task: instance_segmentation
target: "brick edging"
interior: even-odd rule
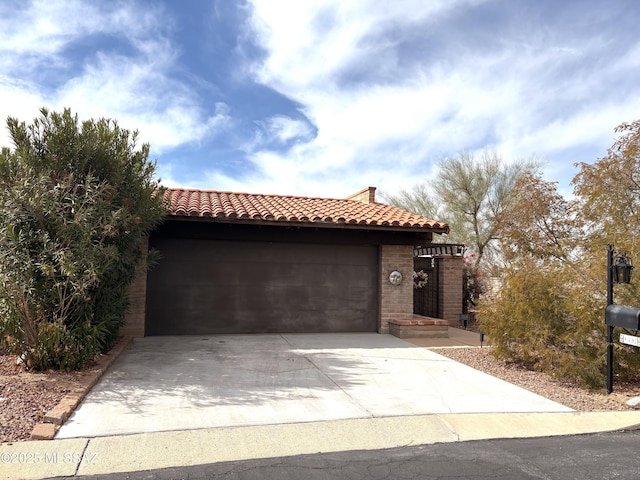
[[[79,388],[67,394],[61,399],[59,403],[47,412],[42,422],[35,425],[30,436],[30,440],[52,440],[58,429],[69,417],[91,389],[98,382],[102,376],[125,349],[133,339],[129,335],[121,338],[109,352],[100,356],[96,362],[95,371],[91,374],[81,380]]]

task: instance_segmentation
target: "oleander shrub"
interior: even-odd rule
[[[59,113],[44,110],[30,125],[9,117],[7,124],[13,144],[0,152],[0,348],[19,354],[30,369],[78,369],[114,344],[127,307],[127,288],[133,280],[137,266],[146,260],[140,247],[142,239],[161,222],[166,210],[162,202],[162,189],[155,177],[155,163],[148,161],[149,145],[137,146],[137,133],[123,129],[111,119],[81,121],[67,109]]]

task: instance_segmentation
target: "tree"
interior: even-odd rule
[[[475,315],[482,329],[491,339],[495,347],[493,354],[500,358],[521,363],[527,367],[572,379],[589,386],[600,386],[603,377],[599,373],[602,363],[597,354],[601,345],[600,332],[594,317],[585,313],[594,311],[594,283],[588,281],[588,272],[578,256],[582,249],[578,242],[580,229],[574,214],[574,204],[560,195],[555,182],[544,181],[540,175],[527,173],[518,180],[512,191],[513,202],[510,208],[499,215],[497,226],[505,262],[503,273],[504,283],[499,295],[481,300]]]
[[[496,217],[496,229],[501,251],[506,260],[522,258],[529,255],[539,259],[555,259],[559,261],[568,261],[574,253],[580,229],[576,222],[574,205],[557,192],[557,183],[544,181],[540,174],[527,172],[517,180],[510,194],[512,202],[510,208],[502,210]]]
[[[602,256],[607,244],[615,244],[617,250],[624,251],[634,258],[639,258],[640,252],[640,120],[630,123],[623,123],[614,130],[622,135],[615,140],[607,155],[592,164],[579,163],[580,172],[573,178],[574,192],[578,199],[578,209],[583,220],[586,237],[585,244],[591,254]]]
[[[440,203],[437,200],[434,188],[432,184],[427,181],[415,184],[409,189],[401,189],[397,195],[385,194],[383,192],[382,197],[390,204],[410,212],[430,218],[439,220],[444,213]],[[455,232],[451,232],[448,237],[455,234]]]
[[[618,253],[626,253],[637,262],[640,258],[640,119],[629,123],[623,123],[614,130],[619,135],[608,150],[607,155],[592,164],[579,163],[580,172],[573,178],[574,192],[577,197],[577,207],[584,224],[583,246],[585,263],[591,266],[591,280],[597,287],[599,303],[597,309],[588,313],[602,325],[602,313],[606,300],[606,255],[607,245],[612,244]],[[635,374],[640,368],[640,351],[635,347],[626,346],[616,342],[615,347],[615,370],[622,379]],[[640,306],[640,283],[637,278],[628,285],[616,285],[614,299],[616,303],[636,306]],[[616,335],[620,333],[617,328]]]
[[[497,357],[586,387],[595,388],[604,386],[605,340],[603,315],[604,307],[588,280],[582,283],[580,276],[567,265],[550,258],[538,258],[528,255],[505,266],[503,287],[499,294],[491,298],[483,297],[480,301],[476,314],[480,327],[488,336],[494,348],[491,353]]]
[[[537,168],[537,163],[533,160],[506,164],[495,151],[485,151],[478,155],[463,152],[440,161],[435,179],[414,185],[410,190],[401,190],[398,195],[386,195],[385,199],[391,204],[415,213],[447,222],[452,229],[447,238],[447,242],[464,244],[467,249],[464,268],[465,312],[470,305],[475,305],[484,288],[482,284],[483,272],[489,272],[500,256],[498,246],[497,224],[499,215],[507,209],[511,203],[510,192],[520,177],[529,172],[534,172]]]
[[[507,261],[504,271],[504,287],[498,296],[481,300],[477,314],[481,327],[494,342],[496,355],[590,387],[604,386],[606,340],[603,314],[606,303],[606,245],[614,242],[618,250],[626,251],[633,257],[639,253],[638,222],[640,163],[640,122],[622,125],[615,130],[623,134],[608,151],[608,155],[592,164],[579,163],[580,170],[573,180],[575,199],[567,200],[560,196],[554,183],[544,181],[537,175],[524,175],[517,183],[512,192],[514,204],[499,217],[498,230]],[[636,375],[640,364],[640,353],[637,349],[616,344],[616,371],[621,380]],[[640,299],[640,288],[637,283],[629,286],[618,286],[615,293],[618,303],[637,305]]]
[[[476,316],[483,330],[489,337],[495,347],[493,353],[499,358],[520,362],[528,367],[544,370],[555,367],[556,356],[553,349],[562,342],[558,341],[566,331],[568,325],[571,321],[568,306],[569,292],[563,282],[555,282],[554,278],[560,275],[562,265],[554,263],[541,263],[530,256],[505,268],[505,283],[500,295],[490,301],[481,300]]]
[[[160,185],[154,178],[155,164],[148,161],[149,147],[146,143],[137,150],[137,133],[121,129],[114,120],[104,119],[81,122],[68,109],[59,114],[42,109],[41,116],[28,125],[11,117],[6,121],[15,148],[3,148],[0,154],[0,346],[19,354],[29,368],[42,369],[51,368],[76,369],[111,347],[115,341],[127,307],[126,287],[133,281],[137,265],[144,261],[139,241],[162,220],[165,213]]]
[[[536,169],[538,164],[532,160],[507,165],[495,151],[484,151],[479,155],[463,152],[439,161],[437,174],[432,182],[428,180],[413,186],[410,190],[401,190],[398,195],[385,195],[386,200],[391,204],[415,213],[447,222],[452,229],[446,241],[464,244],[475,253],[474,268],[478,269],[486,259],[494,259],[497,252],[497,216],[507,208],[511,202],[510,191],[521,176]]]

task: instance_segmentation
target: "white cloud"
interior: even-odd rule
[[[381,2],[373,0],[354,2],[346,2],[339,0],[319,0],[302,2],[290,0],[273,2],[253,2],[253,28],[260,44],[268,50],[269,54],[263,65],[258,66],[256,72],[261,81],[291,90],[303,95],[305,89],[311,86],[330,88],[336,81],[335,75],[363,56],[375,56],[382,62],[394,61],[393,49],[396,43],[390,36],[381,42],[389,48],[381,48],[380,40],[376,41],[369,37],[374,33],[383,33],[386,29],[423,22],[436,22],[440,16],[462,4],[477,3],[468,1],[444,0],[426,2],[419,0],[402,0],[391,2]],[[380,59],[381,49],[389,56]],[[394,65],[385,65],[391,69]]]
[[[35,55],[43,61],[52,55],[59,53],[61,49],[80,34],[101,30],[106,26],[104,21],[99,21],[95,7],[85,2],[76,1],[60,2],[44,0],[16,4],[7,3],[0,7],[0,28],[2,32],[2,50],[6,53],[10,52],[16,55]]]
[[[179,53],[165,34],[172,26],[162,11],[145,4],[142,9],[131,3],[91,3],[79,1],[38,0],[12,10],[13,15],[0,15],[0,64],[6,73],[0,80],[0,104],[0,117],[15,116],[28,121],[38,115],[37,107],[44,106],[57,110],[68,106],[83,119],[102,117],[116,118],[123,127],[140,130],[140,139],[153,145],[154,153],[161,153],[178,146],[212,136],[224,129],[229,120],[228,108],[222,103],[203,105],[195,92],[173,76]],[[130,47],[126,55],[106,48],[88,53],[80,65],[71,66],[73,59],[65,53],[67,48],[82,43],[84,37],[102,34],[124,42]],[[7,138],[0,133],[0,145],[7,144]],[[31,78],[30,83],[21,82],[17,78]]]
[[[36,116],[38,110],[43,104],[41,95],[35,86],[27,82],[22,81],[0,74],[0,122],[2,122],[2,128],[0,128],[0,146],[9,146],[10,141],[8,132],[4,124],[5,119],[10,116],[22,121],[26,121],[30,120],[29,114]],[[27,116],[19,115],[20,112],[27,112]]]
[[[277,139],[278,142],[284,144],[291,140],[300,139],[307,140],[313,135],[313,131],[306,122],[281,115],[277,115],[267,120],[267,129],[271,137]]]
[[[285,147],[292,142],[298,143],[310,141],[315,133],[307,121],[296,119],[283,115],[275,115],[263,121],[259,120],[255,120],[256,129],[252,139],[241,146],[242,150],[249,155],[266,150]]]
[[[160,153],[175,146],[198,140],[223,128],[229,117],[227,106],[221,103],[215,104],[215,115],[206,118],[198,100],[186,86],[168,77],[165,65],[171,64],[171,50],[167,47],[153,48],[147,45],[145,49],[155,52],[148,56],[135,58],[98,53],[95,63],[89,64],[82,73],[69,81],[57,92],[53,101],[58,106],[72,106],[83,117],[116,117],[123,126],[139,129],[142,140],[152,144],[155,152]]]
[[[590,148],[599,152],[612,141],[612,128],[622,121],[635,119],[640,108],[640,95],[615,91],[618,84],[629,90],[627,79],[637,70],[639,43],[626,45],[627,51],[612,51],[610,32],[586,30],[567,37],[565,26],[548,25],[545,29],[514,12],[508,20],[509,28],[492,31],[486,26],[481,38],[467,27],[482,28],[465,15],[473,2],[348,2],[319,0],[315,2],[253,2],[252,25],[255,41],[266,49],[266,58],[252,70],[255,78],[301,104],[304,112],[317,128],[317,136],[304,145],[297,145],[283,154],[257,152],[252,158],[262,174],[246,180],[257,185],[281,185],[281,191],[289,191],[292,185],[304,185],[304,191],[347,191],[374,183],[387,190],[417,182],[430,173],[432,161],[462,150],[496,149],[512,162],[536,154],[553,162],[558,156],[571,165],[575,160],[562,157],[565,151]],[[402,62],[408,32],[416,31],[444,33],[438,45],[431,45],[429,36],[409,53],[418,56],[414,62]],[[559,170],[566,184],[573,173],[566,167]],[[428,55],[433,46],[438,55]],[[317,186],[310,178],[321,179]],[[424,51],[423,58],[415,51]]]
[[[0,122],[9,115],[31,121],[42,105],[56,110],[69,106],[83,118],[107,116],[118,120],[123,127],[136,128],[160,158],[160,175],[168,185],[180,178],[193,178],[200,162],[211,168],[190,186],[284,193],[343,196],[371,184],[391,193],[432,175],[434,162],[446,155],[492,148],[513,161],[536,153],[550,161],[549,173],[572,177],[572,162],[595,160],[613,140],[615,125],[638,117],[640,98],[635,80],[640,62],[640,41],[618,22],[623,7],[606,6],[609,17],[597,12],[598,2],[587,3],[591,14],[577,19],[573,3],[513,2],[506,0],[401,0],[391,1],[295,0],[254,1],[247,7],[237,7],[250,15],[245,29],[229,51],[220,63],[203,70],[190,70],[196,54],[178,45],[186,26],[162,8],[162,2],[88,2],[80,0],[8,0],[0,4]],[[253,94],[251,83],[238,70],[290,100],[282,103],[277,95]],[[218,60],[217,44],[207,51],[195,64]],[[230,70],[222,82],[207,75],[220,65]],[[199,161],[179,149],[186,146],[199,156],[220,155]],[[205,99],[203,89],[220,90],[220,98]],[[247,114],[248,101],[265,102]],[[243,70],[235,62],[243,59],[255,61]],[[6,129],[0,129],[0,145],[7,145]],[[253,166],[247,167],[239,151],[246,153]],[[187,9],[184,16],[203,13]],[[248,143],[252,126],[257,135]]]

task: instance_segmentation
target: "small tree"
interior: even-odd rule
[[[640,121],[617,128],[625,134],[614,143],[607,156],[592,164],[579,164],[580,170],[574,180],[576,198],[570,201],[558,194],[556,185],[535,175],[524,175],[512,190],[513,204],[500,215],[498,225],[500,239],[507,263],[504,271],[505,285],[498,296],[482,300],[477,316],[482,328],[495,344],[496,355],[590,387],[603,387],[606,344],[604,317],[606,301],[606,244],[612,243],[633,257],[639,253],[638,227],[640,200]],[[623,379],[636,375],[640,364],[640,353],[632,347],[616,345],[617,374]],[[616,297],[620,303],[638,305],[640,287],[635,283],[627,287],[617,286]]]
[[[559,339],[565,334],[567,326],[571,321],[567,306],[569,294],[561,283],[553,281],[561,266],[551,263],[543,266],[532,258],[527,258],[507,268],[505,285],[500,295],[488,302],[482,300],[477,316],[483,331],[488,334],[495,347],[494,354],[500,358],[520,362],[531,368],[547,370],[554,366],[556,359],[555,350],[561,343]]]
[[[573,180],[574,193],[579,197],[582,217],[590,235],[603,242],[629,242],[639,237],[640,231],[640,119],[631,123],[623,123],[614,130],[622,135],[614,142],[607,155],[592,164],[582,163],[578,164],[580,171]]]
[[[487,257],[491,258],[497,252],[497,218],[511,203],[510,191],[521,176],[538,168],[535,161],[528,161],[506,164],[495,151],[485,151],[478,155],[463,152],[439,161],[437,173],[433,181],[426,181],[413,186],[411,190],[401,190],[398,195],[389,195],[385,197],[389,203],[416,213],[447,222],[451,227],[451,232],[447,237],[447,241],[465,244],[475,255],[473,262],[474,268],[478,268]]]
[[[573,180],[577,209],[583,222],[583,232],[582,243],[585,263],[591,264],[591,277],[598,290],[598,308],[591,312],[591,316],[598,325],[602,325],[602,312],[606,303],[606,252],[608,243],[615,245],[616,251],[627,253],[637,263],[640,259],[640,119],[629,123],[623,123],[614,130],[619,135],[608,150],[607,155],[592,164],[578,163],[580,170]],[[640,352],[638,348],[620,344],[615,342],[615,372],[622,379],[637,374],[640,370]],[[615,302],[627,305],[640,306],[640,282],[636,276],[630,285],[616,285],[615,290]],[[620,329],[616,329],[616,336],[620,333]]]
[[[522,176],[537,169],[537,163],[533,160],[508,164],[494,151],[485,151],[478,155],[463,152],[440,161],[435,178],[415,185],[410,189],[403,189],[396,195],[385,195],[385,199],[391,204],[415,213],[447,222],[451,228],[451,233],[445,238],[448,242],[464,244],[471,255],[468,255],[464,273],[466,309],[469,303],[474,304],[482,292],[482,283],[479,279],[490,272],[499,258],[497,222],[500,214],[510,207],[512,201],[511,190]]]
[[[104,119],[81,122],[68,110],[54,114],[42,109],[41,116],[28,125],[10,117],[7,123],[15,148],[3,148],[0,157],[0,346],[21,355],[28,367],[35,369],[57,368],[76,369],[111,347],[115,341],[127,307],[127,287],[133,281],[137,265],[144,260],[140,246],[141,239],[160,222],[165,213],[160,186],[154,178],[155,164],[148,162],[149,145],[136,149],[137,133],[122,129],[112,120]]]

